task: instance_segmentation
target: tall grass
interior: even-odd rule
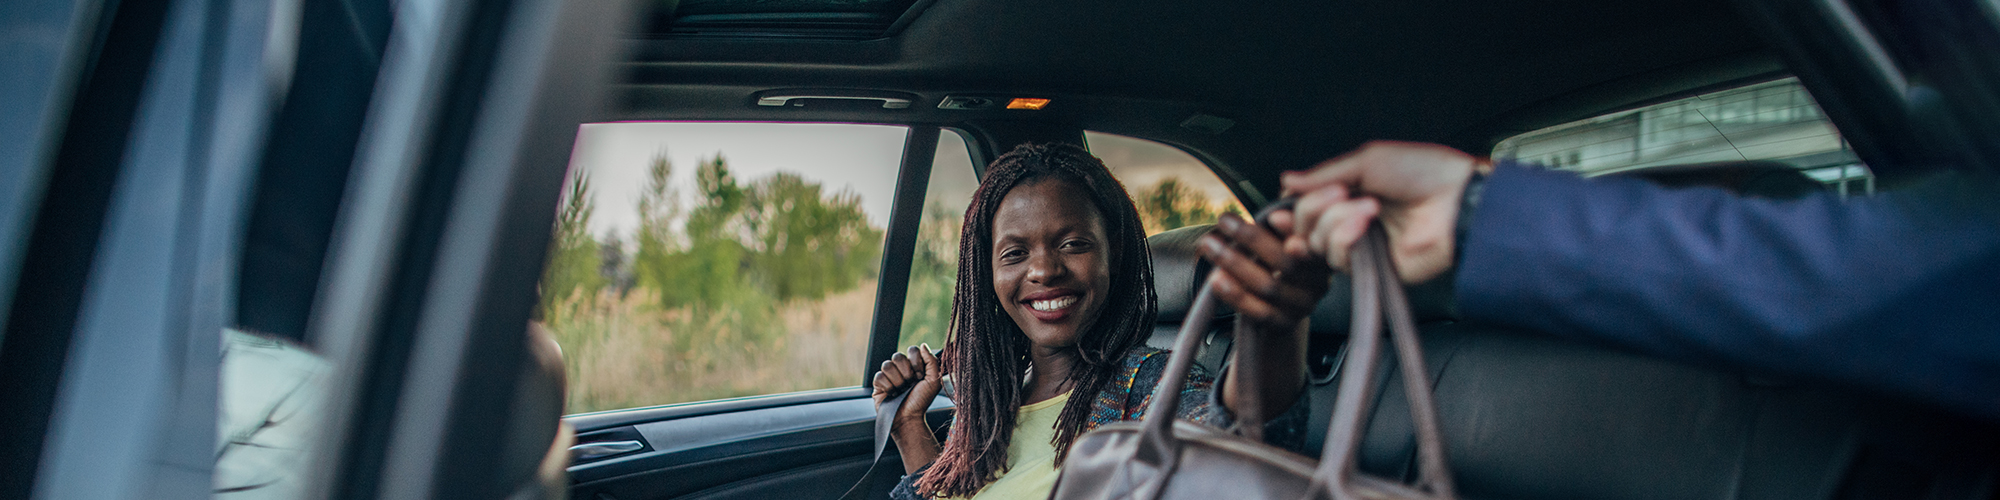
[[[794,301],[776,306],[770,311],[721,310],[698,313],[687,308],[661,309],[655,290],[635,287],[622,297],[608,291],[590,297],[578,292],[563,300],[544,320],[563,349],[568,378],[567,413],[575,413],[857,385],[861,380],[877,284],[872,280],[817,301]]]

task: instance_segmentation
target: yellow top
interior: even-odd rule
[[[1065,404],[1072,394],[1066,392],[1054,398],[1020,407],[1008,450],[1008,470],[972,496],[971,500],[1047,499],[1059,475],[1054,467],[1055,447],[1051,442],[1055,435],[1054,427]]]

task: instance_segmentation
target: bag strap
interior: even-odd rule
[[[1329,498],[1340,500],[1364,498],[1424,499],[1437,500],[1457,498],[1445,455],[1435,404],[1410,308],[1391,257],[1386,233],[1379,224],[1370,226],[1362,240],[1355,245],[1350,254],[1353,283],[1353,311],[1347,359],[1342,368],[1339,391],[1319,469],[1307,494],[1308,499]],[[1394,345],[1418,445],[1418,479],[1410,486],[1397,481],[1360,474],[1357,457],[1368,415],[1372,413],[1374,378],[1380,358],[1380,342],[1385,318]]]
[[[840,500],[858,500],[870,490],[869,486],[875,481],[882,457],[888,445],[895,415],[907,397],[910,391],[906,389],[886,399],[876,407],[876,415],[873,431],[873,459],[861,478],[857,483],[839,497]]]
[[[1147,409],[1133,461],[1145,467],[1120,467],[1122,473],[1145,476],[1125,478],[1125,482],[1134,486],[1130,499],[1155,499],[1177,466],[1180,444],[1172,432],[1172,423],[1175,419],[1186,380],[1198,353],[1201,341],[1215,315],[1217,300],[1213,294],[1213,280],[1205,280],[1196,295],[1177,336],[1167,367]],[[1259,211],[1255,218],[1256,223],[1266,224],[1271,213],[1292,208],[1296,200],[1285,197]]]

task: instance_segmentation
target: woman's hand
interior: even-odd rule
[[[908,474],[935,460],[942,450],[925,419],[925,414],[943,387],[943,365],[927,345],[910,346],[906,353],[898,353],[884,363],[873,379],[873,399],[878,407],[889,397],[906,386],[910,392],[897,410],[892,425],[891,437],[897,444]]]
[[[1269,218],[1269,229],[1233,215],[1225,215],[1210,234],[1203,236],[1200,252],[1215,265],[1212,294],[1238,312],[1234,356],[1223,390],[1223,404],[1238,417],[1242,429],[1256,431],[1261,423],[1286,411],[1303,387],[1306,345],[1306,320],[1327,290],[1332,270],[1323,259],[1286,253],[1284,242],[1290,235],[1294,220],[1290,211],[1278,211]]]
[[[1271,225],[1283,233],[1276,232],[1231,214],[1224,215],[1217,223],[1216,229],[1203,237],[1199,251],[1216,266],[1212,278],[1216,296],[1235,310],[1240,321],[1246,321],[1262,333],[1283,334],[1295,329],[1307,318],[1328,289],[1331,270],[1324,261],[1315,258],[1295,256],[1285,251],[1284,242],[1290,235],[1293,217],[1290,211],[1279,211],[1270,217]]]

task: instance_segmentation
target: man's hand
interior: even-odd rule
[[[926,344],[909,347],[907,353],[898,353],[884,363],[872,382],[874,403],[878,406],[896,391],[907,386],[910,392],[897,410],[893,420],[891,435],[901,453],[907,474],[934,460],[939,455],[941,448],[925,419],[925,414],[943,387],[944,366]]]
[[[1286,243],[1286,251],[1294,255],[1321,255],[1336,269],[1345,269],[1350,247],[1361,237],[1370,222],[1380,217],[1390,237],[1392,257],[1405,283],[1419,283],[1440,275],[1453,265],[1456,225],[1463,192],[1474,170],[1489,168],[1482,160],[1448,147],[1432,144],[1377,141],[1344,155],[1322,163],[1307,172],[1287,172],[1282,179],[1285,196],[1298,196],[1296,230]]]

